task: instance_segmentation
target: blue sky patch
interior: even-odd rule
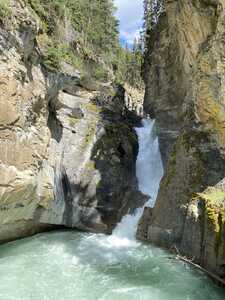
[[[139,33],[142,26],[143,20],[143,0],[114,0],[115,4],[116,5],[118,10],[116,14],[120,22],[120,39],[122,44],[124,45],[127,43],[130,47],[133,43],[134,38],[139,36]]]

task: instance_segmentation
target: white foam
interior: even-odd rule
[[[139,151],[136,164],[136,169],[138,181],[139,189],[140,191],[149,196],[149,200],[146,205],[147,206],[153,207],[155,203],[159,187],[160,182],[163,175],[163,167],[159,147],[158,139],[154,132],[154,120],[148,119],[144,119],[142,122],[143,127],[135,128],[138,136],[139,146]],[[139,245],[135,238],[138,222],[143,212],[144,208],[137,209],[134,215],[126,215],[114,230],[112,235],[108,239],[108,243],[112,246],[117,248],[124,247],[133,247]]]

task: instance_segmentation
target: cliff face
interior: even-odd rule
[[[81,79],[75,69],[68,65],[63,66],[61,71],[51,71],[44,66],[39,36],[41,32],[40,22],[31,9],[27,8],[24,1],[11,1],[11,11],[10,22],[2,22],[0,28],[0,108],[0,242],[22,237],[43,230],[57,226],[63,226],[85,230],[101,232],[110,232],[123,215],[143,203],[144,198],[137,190],[137,184],[135,174],[135,163],[138,145],[136,135],[132,128],[135,120],[134,115],[128,109],[126,92],[123,88],[99,83],[97,92]]]
[[[161,183],[155,209],[146,209],[139,225],[138,237],[169,248],[175,246],[185,255],[195,259],[198,263],[222,276],[225,276],[225,199],[224,188],[225,166],[225,92],[224,88],[225,52],[224,36],[225,32],[225,1],[166,1],[166,13],[161,18],[157,27],[153,33],[146,62],[145,79],[147,87],[145,101],[145,111],[155,117],[165,169],[165,175]]]

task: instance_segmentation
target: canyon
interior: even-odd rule
[[[113,284],[109,299],[144,296],[144,299],[181,299],[183,277],[186,298],[196,300],[205,299],[209,293],[211,299],[223,299],[225,294],[210,281],[177,261],[172,253],[183,256],[225,280],[225,64],[225,0],[166,0],[164,9],[151,29],[145,53],[143,71],[145,90],[117,81],[115,66],[107,65],[102,57],[91,57],[85,75],[65,59],[56,63],[54,54],[50,65],[45,53],[46,41],[53,36],[44,32],[48,27],[27,0],[10,0],[10,17],[1,20],[0,27],[0,235],[0,244],[11,242],[0,247],[4,269],[13,268],[10,261],[10,254],[15,262],[15,277],[21,264],[25,266],[30,259],[42,268],[27,269],[28,273],[34,270],[35,274],[46,274],[48,280],[53,277],[55,264],[58,260],[63,283],[67,281],[66,276],[76,277],[81,287],[86,278],[79,279],[78,272],[92,272],[88,282],[93,283],[96,275],[106,288]],[[56,22],[56,44],[62,41],[82,52],[73,39],[77,34],[67,18]],[[97,289],[93,295],[87,293],[88,287],[77,291],[70,280],[71,297],[79,293],[81,299],[104,299],[108,295]],[[54,259],[48,271],[37,259],[33,250],[36,246],[41,248],[37,255]],[[29,299],[33,282],[25,289],[27,277],[22,277],[23,288],[18,288],[22,300]],[[108,74],[97,80],[92,71],[100,67]],[[46,290],[39,291],[40,286],[34,285],[38,297],[47,297]],[[56,299],[51,281],[48,299]],[[4,297],[8,296],[8,286],[4,280]],[[122,280],[119,285],[114,282],[114,275]],[[56,229],[53,233],[44,233],[31,237],[35,234]],[[69,273],[63,274],[68,265],[71,261]],[[164,273],[171,271],[168,279]],[[60,287],[64,292],[65,284]],[[17,299],[14,293],[11,299]],[[201,292],[206,287],[206,293]],[[14,240],[28,238],[21,241]]]
[[[146,201],[146,197],[138,191],[135,173],[135,164],[138,148],[137,136],[133,128],[134,124],[140,120],[136,113],[140,111],[143,96],[128,86],[124,87],[110,83],[98,83],[91,79],[81,78],[80,73],[65,62],[58,71],[47,68],[43,63],[40,21],[33,11],[22,1],[11,1],[12,9],[10,23],[1,28],[1,51],[0,62],[1,66],[0,113],[0,224],[0,241],[3,242],[62,226],[84,230],[110,233],[115,226],[121,219],[123,215],[141,205]],[[131,94],[136,94],[132,99]]]

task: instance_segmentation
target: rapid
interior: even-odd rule
[[[138,223],[144,208],[136,209],[135,214],[125,216],[115,229],[111,236],[100,234],[92,234],[69,231],[62,231],[46,233],[6,244],[0,247],[0,300],[207,300],[225,300],[224,290],[220,289],[205,275],[180,261],[169,259],[170,254],[163,250],[136,240],[135,236]],[[157,137],[155,133],[153,120],[145,119],[142,127],[136,128],[139,141],[139,152],[136,165],[139,189],[150,197],[146,205],[153,207],[156,199],[160,181],[163,175],[163,169]]]

